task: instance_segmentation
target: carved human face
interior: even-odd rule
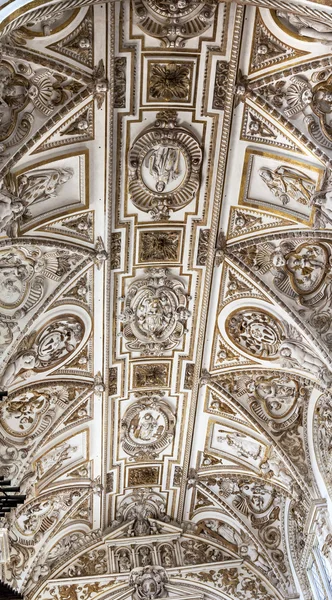
[[[96,92],[99,93],[106,93],[108,90],[108,82],[105,80],[101,81],[96,84]]]
[[[156,184],[156,191],[160,193],[162,193],[164,191],[165,187],[165,183],[161,181],[158,181]]]
[[[83,120],[78,121],[77,126],[77,128],[81,131],[87,130],[88,128],[88,122],[86,120],[82,119]]]
[[[302,100],[305,105],[307,105],[311,103],[313,96],[311,89],[308,88],[304,90],[302,94]]]
[[[10,329],[6,323],[4,322],[0,322],[0,346],[3,346],[8,344],[11,343],[12,339],[12,334]]]
[[[284,255],[280,252],[274,252],[271,258],[272,258],[272,263],[275,267],[280,268],[284,267],[286,265],[286,261]]]
[[[79,41],[79,45],[80,49],[86,49],[90,48],[91,45],[89,39],[87,38],[81,38]]]

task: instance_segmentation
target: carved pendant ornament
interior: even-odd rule
[[[185,290],[183,282],[170,274],[168,269],[160,268],[151,268],[146,270],[147,276],[136,280],[130,285],[124,300],[124,311],[120,318],[124,322],[123,335],[126,341],[126,347],[131,350],[153,355],[162,354],[166,351],[176,348],[181,340],[186,330],[186,323],[191,313],[187,309],[189,297]]]
[[[148,34],[161,40],[164,46],[172,48],[182,48],[185,44],[186,40],[203,34],[212,24],[217,5],[217,1],[213,0],[209,2],[198,0],[134,0],[134,9],[138,19],[138,24],[143,31]]]
[[[134,141],[129,153],[129,194],[134,205],[141,210],[149,213],[153,220],[159,221],[169,219],[171,212],[179,210],[193,200],[198,190],[200,179],[200,172],[202,160],[202,150],[196,138],[185,128],[177,125],[177,111],[164,111],[157,114],[157,119],[154,127],[148,129]]]
[[[138,400],[128,408],[121,422],[122,430],[122,446],[125,452],[140,459],[146,459],[157,458],[162,451],[170,444],[173,438],[176,421],[175,416],[168,402],[162,399],[163,393],[154,392],[153,395],[138,395]]]

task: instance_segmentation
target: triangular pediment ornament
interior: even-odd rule
[[[114,528],[110,527],[104,533],[104,543],[109,544],[113,543],[116,541],[131,540],[131,542],[140,542],[143,540],[147,541],[152,541],[152,538],[157,538],[167,536],[174,537],[179,537],[184,533],[181,527],[175,524],[167,523],[161,521],[157,519],[147,519],[150,526],[149,531],[147,531],[141,535],[136,535],[133,530],[136,521],[133,519]]]
[[[94,62],[94,54],[93,50],[94,46],[93,23],[93,8],[90,7],[85,17],[78,27],[64,38],[55,43],[48,46],[48,48],[66,57],[76,61],[92,69]]]
[[[253,38],[253,42],[249,68],[249,74],[253,73],[269,67],[307,54],[307,52],[295,49],[274,36],[270,30],[266,26],[258,10],[257,9]]]
[[[94,139],[94,102],[92,101],[83,106],[62,123],[34,150],[33,154],[58,147],[64,146],[70,144],[90,141]]]
[[[63,217],[59,219],[55,219],[48,224],[34,229],[35,232],[44,231],[57,233],[65,236],[83,240],[93,243],[94,239],[94,211],[83,211],[85,212],[75,213],[67,217]]]
[[[290,150],[297,152],[301,152],[301,148],[284,133],[269,119],[264,116],[250,104],[245,103],[243,115],[241,134],[241,139],[248,141]]]
[[[282,227],[290,227],[294,228],[294,222],[288,219],[276,215],[263,212],[254,209],[242,207],[232,206],[231,209],[229,223],[228,238],[236,238],[247,234],[251,234],[255,232],[273,229],[278,229]]]
[[[223,264],[222,281],[219,302],[219,312],[228,303],[241,298],[259,298],[269,302],[269,298],[250,280],[241,272],[234,268],[226,261]]]

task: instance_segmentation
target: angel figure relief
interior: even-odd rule
[[[106,95],[106,94],[110,88],[110,85],[106,77],[105,67],[102,58],[94,69],[92,76],[93,84],[92,88],[93,92],[93,96],[95,99],[97,104],[97,108],[100,109],[102,108]]]
[[[291,325],[287,324],[287,337],[281,342],[279,349],[279,354],[281,361],[281,365],[286,368],[293,368],[305,370],[312,374],[320,383],[322,385],[327,387],[331,385],[332,381],[332,374],[327,367],[322,359],[320,359],[310,346],[303,341],[303,338],[296,328]]]
[[[33,203],[41,202],[57,196],[60,188],[73,177],[74,173],[72,169],[68,168],[49,168],[47,169],[39,169],[20,175],[16,178],[13,174],[7,174],[0,182],[0,235],[3,231],[9,237],[17,237],[20,220],[29,218],[29,206]]]
[[[282,165],[273,170],[266,167],[259,168],[259,175],[271,192],[283,205],[287,205],[292,201],[306,206],[310,206],[312,196],[315,190],[316,185],[314,180],[305,173],[299,170],[289,166]]]
[[[330,24],[321,22],[307,16],[298,15],[288,12],[280,11],[276,11],[277,16],[287,25],[300,35],[305,37],[310,38],[314,41],[319,41],[324,44],[332,45],[332,27]]]
[[[269,572],[271,568],[265,558],[251,539],[250,536],[243,532],[239,533],[235,528],[224,522],[213,519],[205,521],[206,528],[218,536],[219,536],[235,547],[241,558],[245,558],[248,559],[265,573]]]
[[[321,287],[329,281],[331,273],[332,259],[329,246],[323,243],[310,241],[298,244],[295,240],[290,239],[282,242],[277,245],[271,242],[266,242],[255,249],[255,255],[252,262],[253,268],[262,274],[269,272],[273,275],[273,282],[277,289],[282,293],[293,299],[301,305],[312,304],[312,295],[318,292]],[[307,298],[311,299],[307,303]]]

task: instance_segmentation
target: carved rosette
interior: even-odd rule
[[[129,287],[124,300],[124,311],[120,318],[124,322],[123,335],[127,341],[126,345],[127,349],[141,352],[150,355],[162,355],[166,350],[171,350],[177,346],[186,331],[186,323],[190,313],[187,308],[188,302],[190,298],[186,292],[182,281],[169,274],[168,268],[151,268],[146,270],[147,276],[135,280]]]
[[[122,432],[122,447],[126,453],[137,458],[146,459],[157,458],[162,451],[173,441],[176,418],[168,402],[161,399],[162,393],[157,392],[152,395],[147,395],[139,396],[138,401],[131,405],[126,412],[121,422]]]
[[[218,1],[206,2],[198,0],[176,0],[172,2],[168,0],[134,0],[133,4],[138,20],[139,27],[147,34],[161,40],[164,46],[169,47],[184,47],[186,40],[200,35],[208,29],[212,24]]]
[[[131,200],[137,208],[150,214],[154,221],[169,219],[171,212],[179,210],[186,205],[195,197],[200,183],[200,172],[202,160],[202,150],[197,140],[186,128],[177,126],[177,113],[173,111],[165,111],[157,114],[155,126],[148,129],[135,140],[129,152],[129,192]]]

